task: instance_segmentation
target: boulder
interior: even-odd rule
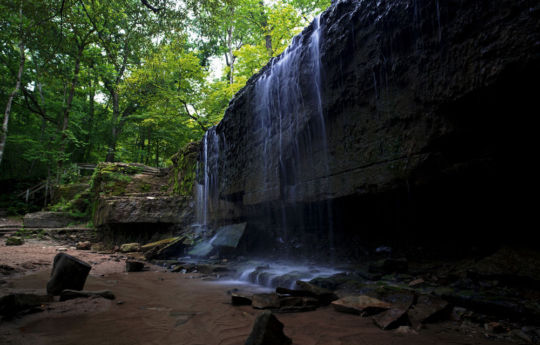
[[[84,241],[82,242],[78,242],[76,245],[76,249],[79,250],[90,250],[91,248],[91,242],[89,241]]]
[[[127,244],[122,244],[120,247],[120,252],[124,253],[133,252],[137,252],[141,250],[141,245],[138,243],[125,243]]]
[[[47,284],[47,293],[51,295],[59,295],[64,289],[83,290],[86,279],[92,267],[87,263],[72,256],[65,253],[60,253],[55,256],[50,279]]]
[[[199,243],[192,248],[188,253],[190,255],[200,257],[205,257],[211,254],[214,250],[215,249],[209,241],[205,241],[200,243]]]
[[[276,309],[280,307],[280,300],[277,294],[273,293],[267,293],[263,294],[254,294],[252,298],[252,307],[258,309]]]
[[[450,316],[452,309],[451,305],[446,301],[435,296],[426,295],[422,295],[418,297],[417,303],[408,311],[408,313],[411,324],[415,329],[419,328],[421,324],[439,321],[446,319]]]
[[[374,323],[379,327],[384,330],[388,330],[395,329],[401,326],[407,326],[408,324],[407,310],[403,309],[392,308],[379,314],[374,316],[373,319]]]
[[[6,246],[16,246],[23,245],[25,241],[24,240],[22,237],[16,236],[11,236],[7,238],[5,242]]]
[[[48,295],[42,295],[30,293],[12,293],[0,297],[0,315],[7,317],[11,317],[16,315],[18,313],[26,311],[35,309],[41,306],[42,304],[52,302],[53,300],[52,296]]]
[[[68,225],[81,222],[81,218],[76,218],[66,212],[44,212],[40,212],[30,213],[26,214],[23,219],[23,224],[25,228],[60,228],[67,227]]]
[[[269,311],[264,311],[263,313],[259,314],[255,320],[251,333],[245,343],[245,345],[288,345],[292,344],[292,340],[285,335],[283,331],[283,324]]]
[[[112,300],[115,299],[115,295],[111,291],[107,290],[95,291],[80,291],[68,289],[64,289],[60,294],[60,301],[64,301],[78,298],[82,298],[99,297]]]
[[[144,266],[144,262],[137,261],[133,260],[126,260],[126,272],[139,272],[143,270]]]
[[[332,305],[336,311],[348,313],[357,314],[364,316],[372,315],[386,310],[391,308],[391,305],[388,303],[375,298],[363,295],[358,296],[352,295],[354,296],[347,296],[339,299],[332,302]]]

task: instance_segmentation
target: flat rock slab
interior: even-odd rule
[[[50,280],[47,284],[47,293],[51,295],[59,295],[62,291],[67,289],[78,290],[83,290],[86,279],[92,267],[87,263],[72,256],[65,253],[60,253],[55,256]]]
[[[280,307],[280,300],[278,295],[274,293],[270,293],[268,294],[257,294],[253,295],[252,300],[252,307],[258,309],[276,309]]]
[[[236,248],[239,242],[245,231],[247,223],[243,223],[233,224],[225,226],[219,228],[214,238],[211,242],[213,247],[221,247]]]
[[[231,301],[232,305],[238,306],[241,305],[251,305],[252,303],[252,296],[249,295],[245,295],[237,293],[232,293],[231,296]]]
[[[34,213],[30,213],[25,215],[23,219],[23,224],[25,228],[62,228],[74,223],[81,223],[81,219],[72,217],[69,213],[63,212],[36,212]]]
[[[93,291],[81,291],[66,289],[61,292],[60,297],[60,301],[64,301],[79,298],[84,298],[99,297],[112,300],[115,299],[115,295],[111,291],[107,290]]]
[[[288,345],[292,344],[292,340],[285,335],[283,331],[283,324],[269,311],[265,311],[256,317],[251,333],[245,343],[245,345]]]
[[[372,315],[383,311],[391,308],[391,305],[389,303],[364,295],[358,296],[347,296],[332,302],[332,304],[336,311],[355,314],[368,315]]]
[[[392,308],[377,315],[373,317],[374,323],[379,327],[384,330],[388,330],[395,329],[401,326],[408,326],[408,320],[407,313],[406,309],[402,309]]]
[[[214,248],[210,242],[206,241],[201,243],[200,243],[193,247],[188,253],[190,255],[200,257],[205,257],[209,255],[214,249]]]

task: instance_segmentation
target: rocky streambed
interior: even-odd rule
[[[199,261],[157,260],[145,262],[141,252],[120,253],[79,250],[53,242],[33,239],[20,246],[0,246],[0,263],[2,270],[0,289],[2,296],[17,293],[44,295],[53,259],[60,251],[90,263],[91,269],[84,289],[90,291],[110,291],[115,299],[100,295],[88,295],[62,301],[55,297],[9,317],[4,316],[0,324],[0,341],[6,344],[123,344],[146,343],[175,344],[181,339],[183,344],[245,344],[258,316],[268,309],[283,326],[283,333],[295,344],[411,344],[445,344],[534,343],[538,338],[534,287],[512,285],[503,277],[501,259],[510,264],[508,257],[517,254],[506,249],[481,260],[422,264],[394,258],[381,258],[362,265],[347,265],[311,280],[297,272],[299,267],[272,278],[273,283],[265,286],[251,284],[269,272],[284,271],[285,265],[276,260],[264,263],[244,258]],[[142,262],[144,269],[139,272],[126,272],[127,260]],[[513,270],[514,283],[526,273]],[[304,263],[305,270],[315,274],[316,266]],[[239,280],[243,274],[247,280]],[[294,284],[286,285],[295,278]]]

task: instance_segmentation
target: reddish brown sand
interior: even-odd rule
[[[209,345],[244,344],[258,311],[248,306],[236,307],[230,305],[227,290],[236,287],[246,287],[207,281],[196,275],[151,271],[136,273],[123,273],[115,260],[102,260],[107,263],[94,265],[96,271],[88,278],[85,290],[109,289],[116,295],[116,300],[112,301],[99,298],[91,299],[78,299],[50,304],[49,310],[0,323],[0,344],[89,344],[103,345],[142,344],[158,344]],[[311,312],[288,314],[277,314],[278,319],[285,324],[285,333],[298,345],[330,345],[347,344],[352,345],[449,344],[495,344],[486,338],[479,329],[460,330],[458,324],[450,322],[430,326],[415,335],[404,335],[391,331],[383,331],[374,326],[370,319],[336,312],[329,306]],[[43,289],[49,276],[49,270],[42,270],[7,280],[1,289]],[[12,249],[1,246],[0,251],[1,264],[15,264],[7,260]],[[106,256],[78,251],[69,251],[74,255],[87,260]],[[36,250],[44,256],[39,260],[52,261],[56,250]],[[17,250],[32,249],[29,244]]]

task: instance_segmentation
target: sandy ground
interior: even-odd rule
[[[254,320],[259,311],[248,306],[238,307],[232,306],[227,291],[233,288],[249,289],[249,286],[231,283],[207,281],[197,274],[168,273],[152,265],[150,272],[124,273],[124,260],[118,257],[69,249],[68,253],[91,263],[93,268],[85,286],[86,290],[111,290],[117,297],[112,301],[99,298],[89,299],[78,299],[50,304],[45,311],[0,323],[0,344],[75,344],[118,345],[129,344],[240,345],[244,343],[250,332]],[[416,334],[403,335],[392,331],[383,331],[374,326],[370,318],[336,312],[330,307],[323,307],[311,312],[284,314],[277,314],[278,319],[285,324],[285,333],[298,345],[342,345],[469,344],[505,344],[486,339],[481,330],[460,329],[458,324],[450,322],[430,326]],[[43,291],[50,273],[50,266],[58,246],[50,242],[30,241],[19,247],[6,247],[0,244],[0,264],[9,265],[21,271],[17,274],[2,277],[5,282],[0,286],[2,292],[27,289]]]

